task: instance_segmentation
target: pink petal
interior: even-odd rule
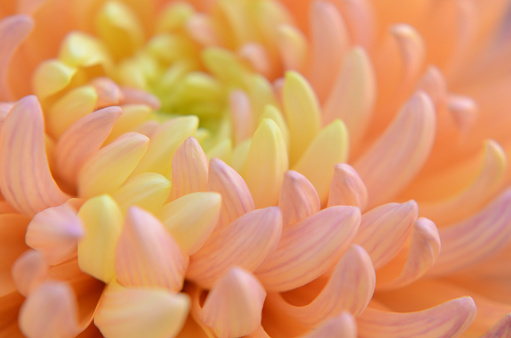
[[[98,96],[96,104],[96,109],[102,108],[115,105],[119,105],[124,98],[121,90],[118,86],[114,81],[110,79],[105,77],[101,77],[93,80],[92,83],[96,91]]]
[[[267,258],[263,264],[256,269],[255,273],[268,291],[286,291],[303,285],[315,279],[328,270],[338,260],[354,238],[360,223],[360,213],[358,208],[346,206],[335,206],[323,210],[299,222],[284,228],[277,250]]]
[[[335,338],[339,337],[348,338],[357,338],[357,325],[355,320],[352,315],[348,312],[342,312],[341,314],[326,321],[306,335],[305,335],[300,338]]]
[[[232,130],[234,135],[233,138],[234,144],[238,144],[249,138],[252,134],[254,130],[254,124],[252,110],[249,98],[245,92],[240,90],[233,90],[229,96],[229,105],[231,114],[231,118],[233,126]]]
[[[0,135],[0,161],[1,169],[0,186],[3,196],[16,210],[28,215],[32,215],[49,207],[60,205],[66,201],[67,197],[60,189],[55,182],[48,167],[48,160],[46,156],[43,115],[40,104],[35,96],[28,96],[21,99],[12,109],[5,120]]]
[[[347,164],[341,163],[334,166],[334,174],[331,181],[328,202],[328,206],[341,205],[349,205],[358,207],[362,210],[364,210],[367,204],[368,196],[366,186],[354,168]]]
[[[18,291],[26,297],[41,283],[46,280],[48,273],[48,267],[44,257],[41,253],[35,250],[29,250],[19,257],[13,266],[12,271],[12,275]]]
[[[121,285],[128,287],[140,287],[163,288],[176,292],[180,291],[183,285],[185,273],[189,258],[184,254],[179,246],[159,221],[152,214],[137,207],[131,207],[128,211],[123,229],[119,238],[116,249],[115,268],[117,279]]]
[[[448,90],[445,78],[441,72],[437,67],[430,65],[422,77],[418,82],[416,89],[418,91],[422,91],[429,96],[436,107],[440,107],[445,105],[447,100]]]
[[[249,271],[252,271],[274,251],[280,239],[282,230],[282,215],[276,206],[263,209],[257,209],[242,216],[225,227],[214,232],[198,252],[191,256],[190,265],[187,271],[187,278],[206,288],[210,288],[217,279],[224,274],[232,267],[237,266]]]
[[[123,87],[121,88],[122,98],[123,96],[122,104],[145,104],[151,107],[155,110],[159,109],[161,105],[157,97],[149,93],[139,89]]]
[[[285,225],[293,224],[316,213],[321,209],[319,197],[313,185],[301,174],[295,171],[287,171],[284,176],[284,179],[280,193],[279,203],[279,207],[282,213],[284,226]]]
[[[442,304],[429,309],[418,312],[406,313],[395,313],[382,311],[369,308],[357,319],[359,337],[425,337],[455,337],[465,331],[475,318],[477,310],[474,301],[469,297],[463,297]]]

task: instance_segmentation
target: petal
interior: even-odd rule
[[[317,191],[323,206],[327,201],[329,188],[332,177],[334,173],[334,165],[340,162],[346,162],[349,150],[349,143],[348,132],[345,125],[340,120],[336,120],[322,129],[317,135],[292,169],[304,175],[313,184]]]
[[[254,126],[253,116],[248,95],[243,91],[239,90],[235,90],[230,93],[229,98],[229,105],[233,127],[232,128],[234,144],[238,144],[247,139],[251,136],[253,132]]]
[[[121,90],[123,98],[122,103],[125,104],[135,104],[139,105],[141,104],[146,105],[150,107],[155,110],[158,110],[161,106],[159,99],[150,93],[145,91],[133,88],[122,87]]]
[[[214,158],[210,160],[209,169],[209,179],[208,184],[209,190],[219,193],[221,195],[222,203],[218,228],[223,227],[239,217],[255,209],[253,198],[247,185],[240,175],[233,169],[226,164],[221,160]]]
[[[442,249],[437,261],[434,266],[430,271],[430,275],[442,275],[468,267],[501,250],[509,241],[511,237],[511,190],[507,190],[488,206],[477,214],[466,220],[440,230],[440,237],[442,241]]]
[[[396,313],[386,312],[369,308],[357,319],[358,327],[358,333],[360,337],[422,337],[426,337],[457,336],[466,330],[475,318],[477,310],[474,301],[469,297],[463,297],[442,304],[432,308],[418,312],[406,313]]]
[[[69,85],[78,69],[58,60],[52,59],[42,62],[37,68],[33,76],[32,81],[35,94],[41,98],[46,98],[60,91]]]
[[[416,90],[422,91],[429,96],[436,107],[445,105],[447,98],[448,94],[448,90],[446,80],[443,75],[441,71],[435,66],[429,66],[422,77],[417,83]]]
[[[282,231],[282,217],[280,211],[276,206],[263,209],[257,209],[242,216],[225,227],[214,232],[201,248],[190,258],[190,265],[187,271],[187,277],[203,287],[210,288],[216,280],[232,267],[237,266],[251,272],[264,261],[266,257],[274,251],[280,239]]]
[[[417,218],[418,212],[417,204],[413,201],[400,204],[396,203],[386,204],[371,210],[363,215],[359,231],[354,243],[360,244],[370,255],[376,270],[392,259],[400,250],[405,242],[409,237],[411,233],[413,225]]]
[[[272,254],[255,270],[255,274],[268,291],[286,291],[303,285],[315,279],[325,272],[338,260],[354,238],[360,223],[360,213],[358,208],[345,206],[335,206],[323,210],[291,226],[284,228],[277,250]]]
[[[16,285],[17,290],[26,297],[41,283],[46,280],[48,273],[48,267],[46,263],[45,258],[39,251],[33,250],[29,250],[24,253],[17,259],[12,269],[12,277]]]
[[[277,204],[279,194],[282,182],[284,172],[288,169],[287,149],[280,129],[274,121],[269,119],[263,119],[253,136],[244,169],[242,175],[251,191],[256,207],[260,208]]]
[[[508,314],[492,327],[489,331],[484,334],[481,338],[494,338],[505,337],[511,335],[511,314]]]
[[[342,312],[341,314],[326,321],[306,335],[302,336],[302,338],[334,338],[338,337],[353,338],[357,338],[357,325],[355,320],[351,314],[347,312]]]
[[[24,15],[14,15],[3,18],[0,22],[0,41],[2,41],[2,50],[0,53],[0,101],[8,100],[12,98],[13,93],[11,93],[8,74],[10,61],[14,53],[20,44],[25,40],[32,30],[34,23],[31,17]]]
[[[301,174],[295,171],[287,171],[284,176],[284,180],[282,184],[279,201],[279,207],[282,213],[284,226],[285,225],[293,224],[305,218],[313,215],[321,209],[319,198],[314,186]]]
[[[84,236],[84,228],[81,221],[76,212],[68,203],[61,206],[45,209],[34,216],[27,229],[25,238],[27,245],[43,253],[48,264],[53,265],[60,263],[66,260],[76,253],[77,244],[78,240]]]
[[[112,62],[103,44],[97,38],[82,32],[76,31],[71,31],[65,38],[60,47],[58,58],[65,63],[73,67],[89,67],[97,65],[100,65],[106,68],[110,67]]]
[[[163,206],[157,215],[167,229],[186,254],[191,255],[198,251],[213,231],[218,220],[221,206],[221,195],[211,192],[199,192],[186,195],[174,201]]]
[[[3,197],[17,210],[28,215],[32,215],[44,209],[64,203],[67,197],[59,188],[52,177],[48,165],[48,160],[46,156],[43,115],[40,104],[35,96],[28,96],[21,99],[11,110],[4,121],[0,137],[0,158],[1,168],[0,185]]]
[[[20,311],[19,323],[22,333],[28,337],[63,337],[74,336],[79,332],[77,318],[77,306],[75,296],[72,289],[68,284],[59,282],[49,281],[41,285],[31,293],[24,303]]]
[[[77,178],[77,174],[86,160],[96,152],[101,146],[111,131],[114,124],[123,111],[118,107],[113,106],[98,110],[91,114],[89,114],[77,121],[64,132],[57,142],[55,151],[56,155],[56,161],[60,176],[65,179],[68,183],[74,184]]]
[[[133,132],[124,134],[108,145],[104,147],[88,159],[83,165],[78,175],[78,183],[79,195],[86,198],[96,196],[105,193],[109,193],[113,192],[123,184],[140,162],[148,148],[149,140],[146,136]]]
[[[149,121],[153,113],[151,107],[143,104],[126,104],[122,106],[122,114],[116,121],[110,134],[106,139],[105,144],[111,143],[115,139],[123,134],[131,131],[135,131],[152,138],[152,131],[160,126],[156,121]],[[148,130],[152,130],[149,132],[144,130],[144,125]]]
[[[349,205],[358,207],[362,210],[364,210],[367,204],[368,196],[367,189],[363,181],[354,168],[347,164],[341,163],[334,165],[334,173],[330,185],[328,201],[328,206],[341,205]]]
[[[171,291],[178,292],[183,287],[184,275],[188,262],[188,257],[181,250],[179,246],[159,221],[151,214],[137,207],[131,207],[127,213],[125,222],[116,248],[115,271],[120,284],[127,287],[139,287],[166,288]]]
[[[247,272],[239,268],[232,268],[221,278],[217,281],[209,293],[201,310],[199,316],[204,323],[211,328],[216,335],[221,338],[244,336],[250,334],[258,328],[261,322],[261,313],[266,294],[265,290],[254,276]]]
[[[112,80],[108,78],[104,77],[100,77],[93,80],[91,83],[93,85],[97,95],[96,109],[103,108],[110,106],[119,105],[123,99],[123,95],[118,85]]]
[[[425,46],[421,36],[413,27],[406,24],[396,24],[391,27],[391,33],[395,39],[401,55],[404,66],[404,77],[405,81],[409,80],[415,77],[423,64],[425,57]]]
[[[306,59],[307,51],[307,42],[305,37],[301,31],[292,25],[283,24],[277,27],[277,32],[278,46],[279,50],[285,70],[294,70],[299,72],[303,71]]]
[[[78,244],[78,262],[81,270],[105,282],[111,281],[115,276],[114,270],[115,250],[117,242],[121,233],[123,218],[118,206],[110,196],[106,195],[103,195],[93,198],[84,203],[78,214],[83,223],[86,232],[85,235]]]
[[[104,336],[116,338],[117,337],[133,338],[146,336],[147,337],[162,338],[175,336],[179,331],[185,322],[189,309],[189,299],[185,294],[179,293],[172,293],[166,290],[158,289],[133,289],[116,286],[107,288],[104,294],[97,313],[95,317],[94,322]]]
[[[188,137],[178,149],[172,159],[172,182],[171,199],[175,199],[191,193],[205,191],[207,191],[208,183],[208,160],[198,141],[192,137]]]
[[[369,195],[369,205],[373,206],[387,200],[405,187],[421,168],[428,157],[434,141],[435,131],[435,111],[431,100],[424,94],[419,92],[411,98],[382,136],[364,155],[355,162],[354,167],[359,173],[366,185]]]
[[[290,153],[290,162],[293,163],[297,161],[312,141],[320,129],[320,109],[315,95],[307,80],[301,75],[295,72],[291,71],[286,73],[283,91],[282,98],[286,120],[288,124],[290,133],[291,148]]]

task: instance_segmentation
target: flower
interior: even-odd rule
[[[228,337],[423,336],[427,337],[464,335],[506,336],[510,329],[509,261],[511,232],[511,197],[507,159],[510,148],[508,133],[509,46],[503,28],[508,1],[429,1],[325,0],[305,1],[277,0],[159,1],[45,1],[7,2],[0,11],[0,263],[0,326],[3,335],[37,337],[105,336],[110,337]]]

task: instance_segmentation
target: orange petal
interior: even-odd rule
[[[115,270],[119,284],[128,287],[141,287],[164,288],[176,292],[182,289],[184,279],[184,275],[188,262],[188,258],[181,250],[179,246],[159,221],[151,214],[137,207],[131,207],[127,213],[125,223],[116,247]]]
[[[351,314],[347,312],[342,312],[341,314],[326,321],[316,328],[309,333],[300,338],[335,338],[339,337],[348,338],[357,338],[357,325],[355,320]]]
[[[123,337],[127,338],[148,337],[160,338],[173,337],[179,332],[185,321],[189,310],[189,299],[185,294],[179,293],[172,293],[166,290],[160,289],[156,289],[126,288],[118,286],[110,286],[105,291],[97,313],[94,319],[94,323],[100,330],[103,335],[107,337]]]
[[[487,332],[483,335],[482,334],[481,338],[493,338],[506,337],[511,335],[511,314],[508,314],[497,323]]]
[[[284,176],[284,180],[281,189],[279,201],[279,207],[282,213],[283,219],[283,225],[287,225],[295,223],[318,212],[321,208],[319,198],[315,188],[303,175],[295,171],[287,171]]]
[[[2,214],[0,217],[0,297],[7,295],[16,289],[11,273],[12,265],[24,251],[28,250],[24,240],[26,228],[30,220],[29,218],[23,215],[15,214]]]
[[[12,99],[13,93],[11,92],[8,73],[11,59],[18,46],[25,40],[32,30],[34,23],[32,18],[26,15],[13,15],[11,16],[5,17],[0,20],[0,41],[2,41],[2,49],[0,53],[0,101]]]
[[[291,317],[302,324],[313,327],[327,319],[338,315],[345,311],[350,312],[353,316],[357,316],[365,310],[373,296],[376,281],[375,272],[368,254],[359,245],[354,245],[346,252],[336,266],[330,278],[327,283],[315,299],[307,305],[295,306],[287,303],[278,293],[272,301],[272,306],[277,307]]]
[[[84,235],[84,229],[82,223],[75,210],[66,203],[61,206],[45,209],[34,216],[27,229],[25,240],[27,245],[43,253],[45,258],[50,265],[55,265],[68,259],[72,255],[76,253],[77,243],[80,238]]]
[[[359,227],[361,215],[358,208],[347,206],[335,206],[323,210],[299,222],[284,228],[277,250],[266,259],[254,272],[268,291],[286,291],[303,285],[315,279],[328,270],[338,260],[354,238]]]
[[[120,107],[113,106],[98,110],[91,114],[87,115],[76,122],[59,138],[55,149],[57,166],[61,177],[71,184],[75,184],[79,171],[86,160],[99,149],[111,131],[115,122],[122,113]]]
[[[417,218],[418,212],[417,204],[413,200],[402,204],[394,203],[386,204],[371,210],[363,215],[359,231],[354,242],[361,245],[370,255],[376,270],[392,259],[400,250],[412,231],[412,227]]]
[[[328,202],[328,206],[341,205],[349,205],[358,207],[362,210],[364,210],[367,204],[368,196],[367,189],[363,181],[354,168],[347,164],[339,163],[334,166],[334,174],[331,181]]]
[[[369,206],[377,205],[399,192],[413,179],[428,157],[434,141],[435,133],[435,111],[431,100],[424,94],[420,92],[411,98],[377,142],[359,159],[355,162],[354,167],[358,172],[365,183],[369,193]]]
[[[28,215],[32,215],[44,209],[64,203],[67,197],[59,188],[52,177],[48,165],[48,160],[46,156],[43,115],[40,104],[35,96],[28,96],[21,99],[12,109],[4,121],[0,137],[0,157],[1,169],[0,184],[2,195],[16,210]]]
[[[463,221],[440,230],[440,237],[442,241],[442,249],[437,261],[430,271],[431,275],[444,275],[460,269],[468,267],[481,260],[496,253],[507,245],[511,237],[511,228],[510,224],[511,214],[511,190],[507,190],[488,206],[484,209],[467,220]]]
[[[359,337],[395,337],[399,336],[406,337],[431,337],[456,336],[465,331],[475,318],[477,310],[474,301],[469,297],[462,297],[423,311],[408,313],[395,313],[382,311],[369,308],[357,319]]]
[[[265,290],[254,276],[247,272],[239,268],[232,268],[221,278],[217,281],[209,293],[201,310],[199,316],[204,323],[211,328],[216,335],[221,338],[236,337],[247,335],[253,332],[260,326],[261,320],[261,313],[266,294]]]
[[[29,250],[19,257],[13,266],[12,271],[12,276],[17,288],[20,293],[26,297],[41,283],[46,280],[48,273],[48,267],[44,256],[39,251],[33,250]]]
[[[49,281],[42,284],[30,294],[24,303],[20,311],[19,324],[22,332],[28,337],[69,337],[74,336],[79,332],[77,318],[77,306],[75,296],[72,289],[68,284],[59,282]]]
[[[210,288],[216,280],[232,267],[237,266],[249,271],[254,270],[270,254],[275,250],[280,239],[282,231],[282,217],[280,211],[276,206],[263,209],[257,209],[242,216],[225,227],[214,232],[203,246],[190,258],[190,265],[187,271],[187,278],[206,288]]]
[[[254,202],[248,186],[239,174],[220,159],[213,158],[210,162],[208,187],[210,191],[218,192],[221,196],[222,200],[222,204],[218,226],[219,228],[228,224],[239,217],[255,209]]]
[[[207,191],[208,183],[208,160],[202,148],[197,140],[189,136],[177,150],[172,159],[172,181],[171,198],[172,200],[194,192]]]

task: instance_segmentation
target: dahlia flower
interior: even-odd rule
[[[508,0],[192,0],[188,1],[84,0],[1,0],[0,13],[0,337],[38,337],[438,337],[469,336],[498,337],[511,336],[511,176],[506,163],[510,154],[511,46],[505,23]]]

